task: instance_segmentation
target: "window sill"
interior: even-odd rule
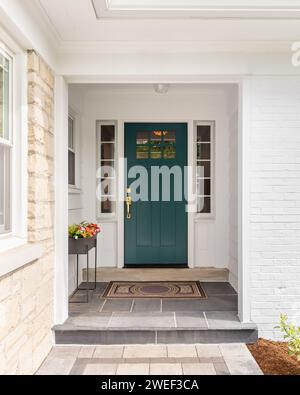
[[[38,244],[23,244],[23,245],[0,252],[0,278],[9,274],[38,259],[42,256],[43,250],[42,246]]]
[[[26,239],[14,236],[13,235],[12,233],[5,233],[7,234],[2,234],[0,237],[0,255],[2,252],[6,252],[11,249],[16,248],[25,244],[26,244]]]

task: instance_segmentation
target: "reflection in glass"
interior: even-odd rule
[[[138,132],[137,135],[137,145],[147,145],[149,141],[149,137],[148,132]]]
[[[114,196],[114,181],[109,179],[103,179],[101,182],[101,196]]]
[[[0,144],[0,234],[7,232],[10,228],[10,224],[11,206],[10,208],[11,197],[10,193],[11,187],[10,183],[11,179],[10,159],[10,148],[4,146]]]
[[[168,131],[164,133],[164,142],[167,143],[176,143],[176,136],[175,131]]]
[[[197,177],[200,178],[210,178],[211,176],[211,163],[208,161],[197,161]]]
[[[101,146],[101,159],[103,160],[110,159],[114,159],[114,144],[110,143],[103,143]]]
[[[206,214],[210,214],[211,212],[211,198],[209,197],[199,197],[197,201],[197,212],[199,213]]]
[[[136,149],[136,155],[137,159],[141,160],[142,159],[149,159],[149,146],[137,146]]]
[[[160,145],[154,145],[156,146],[151,146],[151,148],[150,155],[151,159],[161,159],[162,157],[162,149]]]
[[[210,160],[211,158],[211,144],[210,144],[200,143],[202,144],[197,144],[197,159],[200,160]]]
[[[104,214],[111,214],[115,212],[115,202],[111,201],[108,197],[106,200],[104,197],[101,203],[101,212]]]
[[[211,127],[208,125],[198,125],[197,128],[197,142],[211,142]]]
[[[115,126],[113,125],[102,125],[101,128],[101,141],[104,142],[113,142],[115,139]]]
[[[175,159],[176,157],[176,146],[169,145],[164,147],[164,159]]]
[[[74,122],[73,118],[69,117],[68,118],[68,148],[74,150]]]
[[[101,178],[108,178],[115,177],[114,161],[101,161]]]
[[[211,180],[207,179],[198,179],[197,182],[197,195],[200,196],[204,195],[206,196],[210,196],[211,194]]]
[[[10,136],[9,135],[9,127],[10,129],[9,120],[9,113],[10,109],[9,107],[10,103],[9,92],[9,61],[5,57],[0,54],[0,137],[5,138],[3,139],[9,140]]]
[[[163,132],[161,131],[152,131],[150,134],[150,138],[152,145],[153,143],[155,144],[160,143],[162,140]]]
[[[75,153],[69,150],[68,153],[68,184],[71,185],[75,185]]]

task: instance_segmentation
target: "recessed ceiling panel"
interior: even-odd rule
[[[110,9],[130,9],[134,10],[141,9],[153,10],[155,9],[159,10],[163,9],[168,10],[174,10],[178,9],[183,10],[194,9],[198,10],[211,9],[241,9],[248,8],[246,9],[278,8],[276,7],[282,8],[300,6],[300,0],[106,0],[107,7]]]
[[[294,13],[300,12],[300,0],[206,0],[91,0],[94,6],[97,18],[120,18],[124,17],[163,18],[171,17],[182,18],[188,18],[235,17],[239,18],[260,17],[274,18],[295,17],[300,16]]]

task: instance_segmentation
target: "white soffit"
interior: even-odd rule
[[[293,18],[207,18],[198,19],[194,17],[188,19],[186,12],[192,12],[183,7],[183,1],[177,2],[177,8],[181,2],[180,20],[174,13],[175,0],[156,0],[156,4],[167,4],[171,7],[165,17],[159,17],[155,19],[149,17],[149,11],[142,10],[144,16],[132,18],[118,10],[122,2],[123,6],[132,7],[149,7],[149,0],[130,2],[126,0],[126,4],[120,0],[56,0],[21,0],[28,2],[32,2],[39,11],[40,18],[36,18],[53,36],[57,41],[57,50],[60,54],[85,53],[97,54],[102,53],[192,53],[221,51],[226,52],[290,52],[291,45],[294,41],[298,41],[300,36],[300,25],[299,20],[295,19],[296,11],[293,7]],[[285,4],[295,7],[298,2],[300,11],[300,0],[294,1],[285,0]],[[227,1],[216,0],[203,2],[202,6],[209,3],[219,4]],[[109,17],[110,12],[121,12],[122,17]],[[185,0],[184,4],[196,4],[200,1]],[[99,19],[96,15],[96,9],[103,16]],[[201,11],[193,11],[193,15],[200,15]],[[254,5],[262,1],[251,0]],[[231,0],[231,4],[243,2]],[[277,7],[284,2],[276,1]],[[155,10],[156,15],[161,15],[159,10]]]
[[[242,18],[246,19],[253,18],[275,18],[273,19],[290,18],[294,19],[300,17],[300,0],[91,0],[96,14],[97,19],[108,18],[165,18],[190,19],[194,18],[198,19],[213,18]]]

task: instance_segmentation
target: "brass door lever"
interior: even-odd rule
[[[132,204],[131,189],[129,188],[127,188],[126,199],[127,214],[127,218],[128,220],[132,218],[131,209]]]

